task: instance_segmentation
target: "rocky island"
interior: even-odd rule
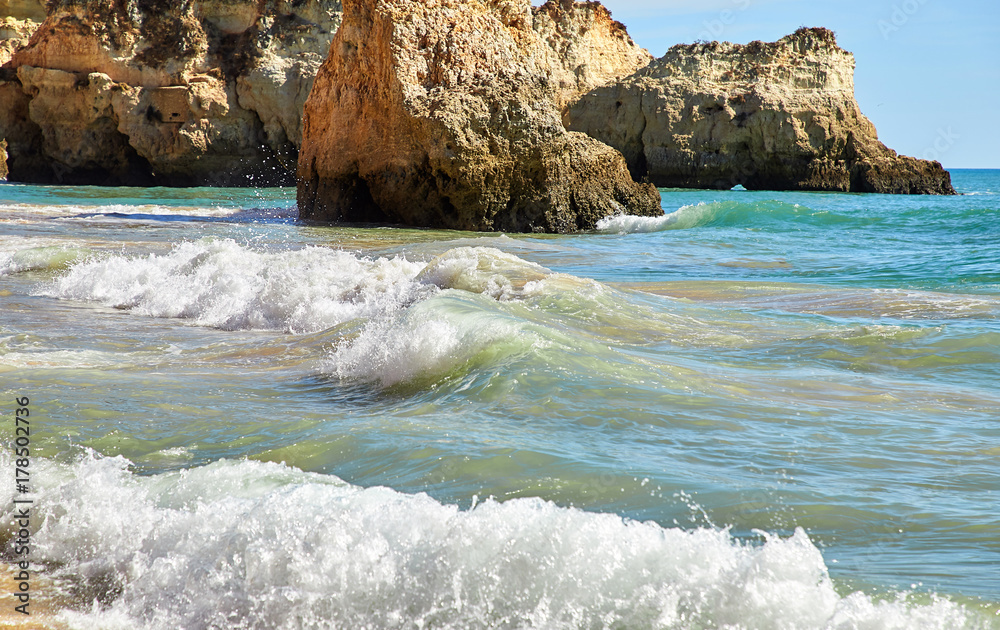
[[[674,46],[661,58],[621,81],[589,92],[570,106],[564,117],[567,128],[582,131],[623,151],[634,177],[647,178],[658,186],[727,189],[739,184],[749,189],[954,194],[949,173],[938,163],[898,155],[879,141],[874,126],[861,112],[854,95],[854,57],[837,45],[833,32],[823,28],[803,28],[773,43],[754,42],[744,45],[716,42]]]
[[[657,186],[904,193],[954,194],[949,175],[939,163],[900,156],[883,144],[853,97],[854,56],[840,48],[830,30],[806,27],[776,42],[741,45],[715,42],[675,46],[658,60],[637,46],[601,3],[552,0],[533,8],[528,0],[345,0],[222,0],[13,0],[0,4],[0,175],[21,182],[111,185],[298,185],[302,218],[386,222],[473,230],[566,231],[585,229],[609,213],[659,214]]]

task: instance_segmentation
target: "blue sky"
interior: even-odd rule
[[[616,19],[625,23],[634,40],[658,58],[673,44],[715,39],[743,43],[754,40],[773,41],[803,26],[823,26],[835,31],[840,46],[856,55],[855,89],[862,112],[874,123],[884,144],[902,154],[939,160],[947,168],[1000,168],[1000,1],[991,0],[602,0]]]

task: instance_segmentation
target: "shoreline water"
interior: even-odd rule
[[[69,627],[203,627],[229,613],[245,625],[392,625],[481,626],[600,627],[610,619],[627,627],[870,625],[997,628],[996,519],[984,506],[994,503],[1000,280],[996,267],[1000,172],[956,172],[956,181],[974,194],[949,199],[818,193],[664,191],[665,218],[650,229],[625,219],[597,233],[564,236],[502,235],[298,224],[288,190],[103,190],[0,186],[0,390],[30,393],[44,431],[35,439],[44,524],[35,532],[47,579],[74,603],[59,619]]]

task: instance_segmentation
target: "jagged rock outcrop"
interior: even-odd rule
[[[13,18],[19,20],[31,20],[37,23],[41,23],[47,17],[47,8],[48,0],[0,0],[0,16]]]
[[[39,27],[46,16],[45,0],[0,0],[0,67],[10,61],[15,51],[27,45],[31,36]],[[4,121],[17,121],[16,110],[24,110],[26,103],[20,93],[4,88],[5,82],[0,78],[0,180],[6,180],[8,175],[7,160],[8,143],[5,133]],[[16,128],[10,134],[18,135]]]
[[[30,37],[37,29],[46,16],[45,0],[0,0],[0,65],[7,63],[17,49],[27,44]]]
[[[749,189],[851,191],[858,192],[954,194],[949,175],[938,163],[898,155],[879,141],[873,124],[862,114],[854,97],[854,56],[837,46],[833,32],[820,28],[804,28],[774,43],[754,42],[745,46],[718,42],[672,47],[666,55],[616,84],[592,90],[570,106],[564,118],[568,128],[585,132],[622,151],[635,178],[646,177],[660,187],[729,188],[740,184]]]
[[[584,94],[598,87],[623,78],[648,65],[653,59],[648,51],[635,45],[623,24],[612,19],[609,10],[598,2],[576,2],[572,0],[549,0],[544,4],[533,9],[533,29],[542,41],[541,51],[551,69],[551,80],[556,91],[555,100],[561,110]]]
[[[563,232],[589,228],[606,215],[627,212],[650,215],[662,214],[656,189],[632,182],[621,154],[583,134],[566,132],[554,103],[549,64],[533,29],[530,0],[441,0],[433,4],[411,0],[345,0],[343,21],[305,107],[303,144],[299,160],[299,216],[322,220],[385,221],[453,229]]]
[[[48,15],[26,45],[20,45],[0,71],[0,138],[7,138],[10,178],[21,181],[103,184],[172,185],[268,185],[293,183],[297,149],[301,140],[300,111],[340,21],[340,2],[335,0],[54,0],[48,4]]]

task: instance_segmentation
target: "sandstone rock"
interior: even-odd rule
[[[208,44],[207,35],[199,22],[190,15],[190,1],[172,4],[166,0],[144,0],[121,3],[110,0],[54,0],[50,6],[49,14],[28,47],[17,52],[10,63],[15,68],[24,65],[86,74],[97,72],[107,75],[115,82],[146,86],[175,84],[183,81],[207,54]]]
[[[0,65],[7,63],[18,49],[27,45],[32,34],[36,31],[40,24],[30,19],[21,19],[7,16],[0,18]]]
[[[818,190],[870,192],[954,194],[949,175],[938,163],[898,156],[879,141],[873,124],[861,113],[853,93],[854,56],[838,47],[830,30],[804,28],[774,43],[754,42],[745,46],[717,42],[673,47],[663,57],[616,84],[594,89],[571,106],[564,118],[568,128],[585,132],[622,151],[635,178],[645,177],[662,187],[730,188],[739,183],[749,189]]]
[[[19,81],[0,81],[0,135],[7,143],[7,154],[5,165],[8,170],[8,179],[12,180],[37,182],[44,181],[51,181],[51,161],[44,154],[42,150],[43,137],[40,128],[29,119],[30,98],[22,91]],[[46,179],[39,178],[29,179],[18,178],[17,174],[31,175],[35,173],[48,174]]]
[[[315,73],[339,23],[340,3],[334,0],[52,0],[47,17],[27,45],[16,50],[0,72],[0,91],[13,97],[0,103],[0,138],[7,137],[11,178],[19,181],[110,184],[219,185],[261,185],[290,184],[294,180],[295,158],[299,142],[301,109]],[[27,108],[7,85],[17,85],[31,103]],[[32,158],[32,151],[40,151],[40,159]]]
[[[542,41],[541,51],[552,69],[551,78],[557,92],[555,98],[557,106],[562,109],[583,94],[595,88],[630,75],[649,64],[653,58],[648,51],[635,45],[622,23],[613,20],[609,11],[600,2],[575,2],[571,0],[548,0],[545,4],[534,8],[533,28]]]
[[[82,80],[77,74],[59,70],[19,66],[18,75],[23,89],[31,98],[29,106],[30,119],[40,126],[42,137],[41,148],[44,154],[69,171],[56,176],[59,183],[78,183],[74,176],[67,180],[60,178],[70,172],[82,174],[106,173],[111,176],[124,175],[129,165],[128,155],[129,149],[126,139],[118,132],[112,109],[112,82],[106,74],[93,73]]]
[[[340,2],[308,2],[286,0],[276,3],[274,9],[259,19],[258,27],[262,35],[258,59],[236,79],[239,104],[246,109],[256,112],[262,122],[269,141],[275,147],[290,143],[297,149],[301,145],[302,133],[301,123],[304,106],[320,66],[328,54],[331,41],[340,24]],[[286,156],[288,169],[295,171],[295,155]]]
[[[46,9],[45,0],[0,0],[0,67],[11,60],[15,52],[29,43],[30,38],[39,27],[46,16]],[[0,101],[0,108],[2,108],[6,101]]]
[[[47,4],[46,0],[0,0],[0,17],[8,17],[17,20],[30,20],[40,24],[46,18],[47,14],[46,6]]]
[[[169,86],[154,88],[121,87],[112,98],[114,112],[119,122],[118,131],[128,138],[128,142],[149,164],[152,171],[162,181],[171,185],[213,185],[220,186],[274,182],[289,183],[278,163],[262,150],[260,122],[251,112],[235,106],[237,100],[234,87],[220,80],[211,78],[184,86]]]
[[[584,135],[565,131],[554,103],[548,57],[532,27],[533,14],[528,0],[442,0],[433,4],[411,0],[345,0],[343,21],[305,107],[303,143],[299,159],[299,206],[301,217],[323,220],[385,221],[453,229],[562,232],[590,228],[603,216],[625,212],[649,215],[662,214],[655,188],[632,182],[623,159],[615,150]]]
[[[44,6],[41,2],[0,0],[0,67],[7,63],[17,50],[27,45],[32,34],[36,31],[45,15]],[[12,89],[3,89],[9,83],[3,79],[2,69],[0,71],[0,179],[6,180],[8,176],[8,142],[5,135],[23,135],[26,129],[9,129],[4,125],[4,121],[9,121],[11,125],[23,125],[18,116],[18,111],[26,112],[27,102],[12,83]]]

